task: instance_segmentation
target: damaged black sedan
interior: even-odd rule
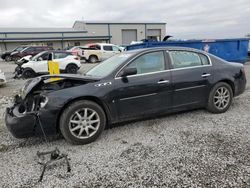
[[[43,131],[47,134],[55,134],[59,132],[63,135],[66,140],[74,144],[87,144],[97,139],[107,125],[135,119],[191,109],[200,108],[204,108],[213,113],[222,113],[228,110],[234,97],[244,92],[246,84],[244,68],[242,64],[227,62],[212,55],[202,51],[186,48],[169,47],[167,48],[158,48],[146,49],[124,52],[112,57],[101,63],[83,75],[66,75],[44,76],[32,79],[27,82],[22,89],[20,95],[15,97],[15,101],[13,106],[7,109],[5,120],[9,130],[16,138],[23,138],[41,134]]]

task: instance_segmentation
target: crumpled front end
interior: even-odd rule
[[[53,78],[56,76],[47,76],[35,78],[27,81],[21,91],[20,95],[16,95],[14,99],[14,105],[6,109],[5,120],[6,125],[8,129],[12,134],[14,136],[18,138],[25,138],[30,137],[34,135],[41,135],[42,131],[41,126],[46,133],[51,134],[58,132],[56,126],[58,115],[64,103],[64,94],[62,90],[60,93],[60,97],[56,95],[52,97],[53,92],[79,86],[87,83],[95,81],[86,79],[60,75],[56,80],[51,81],[51,77]]]
[[[19,138],[24,138],[31,137],[34,133],[34,131],[36,123],[36,116],[33,114],[20,114],[22,113],[15,114],[11,108],[8,108],[6,109],[5,120],[7,128],[11,133],[14,137]]]

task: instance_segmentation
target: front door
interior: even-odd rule
[[[125,67],[135,67],[137,70],[137,74],[129,76],[124,78],[118,76],[115,80],[115,89],[116,96],[115,100],[116,104],[116,108],[118,113],[119,119],[128,119],[132,117],[136,117],[148,114],[157,113],[155,112],[165,111],[171,107],[171,80],[170,71],[166,70],[165,56],[163,51],[157,51],[141,55],[141,56],[134,60]]]

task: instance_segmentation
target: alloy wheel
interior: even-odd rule
[[[95,110],[88,108],[82,108],[74,113],[70,118],[69,125],[69,129],[72,135],[79,139],[85,139],[93,136],[98,130],[100,126],[100,118],[98,114]]]
[[[214,104],[216,108],[222,110],[224,109],[229,105],[230,101],[230,94],[229,90],[226,87],[222,86],[224,87],[220,87],[215,91],[214,98]]]

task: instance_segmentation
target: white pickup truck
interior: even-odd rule
[[[122,48],[121,50],[117,45],[104,43],[92,43],[94,44],[89,44],[85,46],[79,48],[82,50],[81,55],[84,59],[91,63],[95,63],[98,61],[102,61],[111,57],[117,54],[122,52]]]

